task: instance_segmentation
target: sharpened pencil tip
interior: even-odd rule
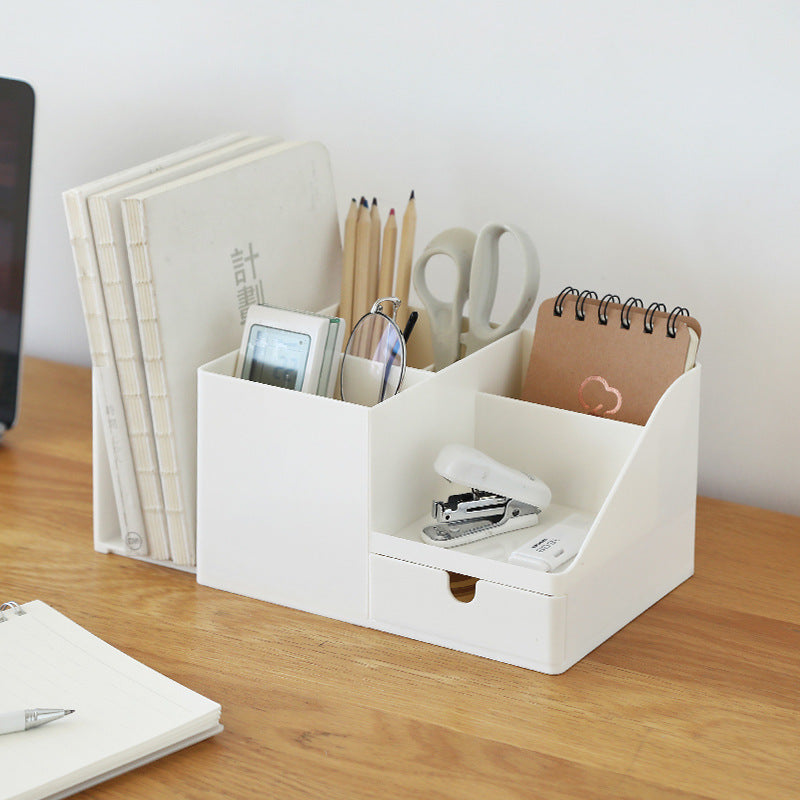
[[[415,198],[415,194],[414,190],[412,190],[410,196],[410,200],[414,200]]]
[[[365,197],[363,195],[361,198],[361,205],[368,208],[370,206],[369,205]]]
[[[389,214],[391,215],[395,215],[395,209],[393,208],[391,208]]]
[[[372,204],[373,206],[377,206],[377,201],[376,197],[373,197]]]
[[[68,709],[66,710],[65,711],[65,715],[75,713],[75,709]]]

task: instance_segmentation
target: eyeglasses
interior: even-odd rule
[[[372,406],[397,393],[404,377],[406,366],[406,341],[395,320],[401,301],[395,297],[378,299],[372,307],[371,311],[363,316],[354,327],[344,351],[340,380],[340,391],[342,400],[368,406]],[[389,303],[392,307],[390,316],[383,311]]]

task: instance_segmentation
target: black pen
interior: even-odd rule
[[[392,348],[391,355],[385,366],[384,377],[379,402],[382,402],[385,398],[389,375],[400,348],[401,343],[400,339],[396,339]],[[402,335],[403,342],[407,343],[409,337],[417,321],[419,315],[417,311],[413,311],[410,315]]]
[[[417,321],[419,314],[417,311],[412,311],[408,319],[402,334],[405,341],[407,343]]]

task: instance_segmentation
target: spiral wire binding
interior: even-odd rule
[[[569,295],[576,295],[575,317],[577,321],[585,321],[585,302],[587,298],[598,300],[598,294],[591,290],[579,291],[571,286],[567,286],[557,296],[554,305],[553,312],[554,316],[562,317],[564,302]],[[666,304],[659,302],[653,302],[647,308],[644,314],[643,332],[652,335],[655,325],[655,312],[667,312]],[[644,308],[644,303],[640,298],[630,297],[622,305],[620,313],[620,324],[623,329],[629,330],[631,326],[630,313],[632,308]],[[598,304],[598,325],[608,325],[608,304],[613,303],[621,303],[620,295],[610,293],[604,295]],[[677,338],[677,321],[680,316],[690,316],[689,310],[681,306],[676,306],[669,313],[666,332],[668,337]]]
[[[652,334],[654,329],[654,323],[653,319],[656,311],[661,311],[665,313],[667,310],[665,304],[658,302],[654,302],[649,305],[644,317],[644,332],[648,334]]]
[[[631,326],[630,319],[630,309],[636,307],[643,308],[644,304],[640,298],[630,297],[624,302],[621,312],[621,327],[627,330],[629,330]]]
[[[18,616],[24,615],[26,613],[18,603],[11,601],[1,604],[0,607],[0,623],[5,622],[7,618],[4,613],[6,611],[13,611]]]
[[[578,321],[585,321],[585,313],[584,306],[586,298],[589,297],[596,300],[598,296],[596,292],[589,290],[584,290],[578,295],[578,299],[576,301],[576,307],[575,314]]]
[[[563,303],[567,296],[571,294],[579,295],[578,291],[574,288],[570,286],[566,286],[559,294],[556,299],[553,312],[555,316],[561,317],[563,313]]]
[[[670,313],[667,322],[667,336],[671,338],[675,338],[677,334],[676,322],[678,317],[682,315],[690,316],[688,309],[677,305]]]
[[[601,300],[598,309],[598,323],[601,325],[608,325],[607,307],[610,302],[622,303],[621,298],[615,294],[606,294]]]

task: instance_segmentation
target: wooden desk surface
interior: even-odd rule
[[[800,519],[707,499],[698,502],[696,575],[563,675],[545,675],[198,586],[191,575],[92,551],[90,380],[89,370],[30,359],[25,363],[22,419],[0,445],[0,599],[46,601],[107,641],[163,673],[221,703],[225,733],[81,794],[88,798],[448,798],[798,798],[800,786]]]

